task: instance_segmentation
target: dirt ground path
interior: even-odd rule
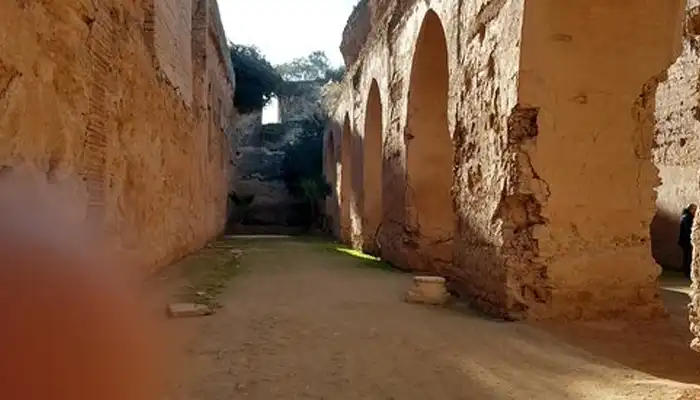
[[[273,399],[480,399],[676,399],[700,381],[700,357],[687,350],[687,329],[682,321],[673,318],[632,328],[624,323],[569,324],[565,326],[537,326],[491,320],[464,307],[440,308],[406,304],[400,300],[412,277],[380,268],[381,264],[344,254],[328,244],[297,240],[267,239],[241,241],[243,271],[233,279],[221,299],[224,306],[215,316],[199,319],[172,321],[172,327],[188,334],[183,346],[183,377],[170,399],[184,400]],[[674,307],[687,300],[676,297]]]

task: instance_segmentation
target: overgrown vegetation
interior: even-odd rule
[[[278,72],[284,80],[291,81],[322,81],[326,82],[342,80],[345,70],[343,66],[335,68],[331,66],[330,61],[327,56],[323,51],[316,51],[304,57],[297,58],[287,63],[281,64],[276,67]]]
[[[236,89],[234,103],[237,109],[244,114],[263,109],[275,96],[284,96],[292,93],[298,87],[289,83],[301,81],[337,82],[341,80],[345,72],[345,67],[332,67],[328,58],[323,51],[315,51],[308,55],[274,67],[262,54],[257,47],[230,43],[230,53],[236,76]]]
[[[229,282],[240,270],[240,260],[242,252],[226,242],[216,242],[210,244],[200,251],[182,260],[178,266],[182,270],[182,275],[188,283],[178,292],[178,301],[206,305],[213,309],[220,307],[219,296],[223,293]]]
[[[256,47],[234,44],[230,44],[230,51],[236,77],[236,88],[234,102],[237,109],[242,113],[247,113],[264,108],[275,95],[277,95],[282,85],[282,79],[277,71],[265,58]]]
[[[234,223],[242,223],[246,221],[250,214],[252,205],[254,201],[256,195],[240,195],[235,192],[231,192],[228,197],[233,207],[231,216],[230,220]]]

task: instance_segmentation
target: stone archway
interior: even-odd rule
[[[383,136],[382,107],[378,83],[373,79],[366,104],[363,150],[363,214],[363,246],[365,251],[371,254],[376,254],[378,250],[375,245],[377,232],[382,220],[383,200],[382,192]]]
[[[335,151],[335,142],[334,133],[332,130],[328,132],[327,139],[325,145],[325,166],[327,175],[329,180],[328,184],[332,186],[334,185],[337,179],[336,166],[337,163]]]
[[[411,267],[416,269],[437,271],[441,269],[440,264],[450,264],[452,257],[452,243],[455,220],[451,197],[453,148],[448,126],[447,114],[449,73],[446,37],[438,15],[429,10],[424,19],[415,48],[408,97],[408,116],[405,137],[407,157],[407,175],[408,179],[407,202],[409,206],[408,225],[419,250],[419,257],[412,257]]]
[[[355,196],[352,183],[353,181],[353,158],[352,160],[353,148],[352,132],[349,115],[345,115],[341,139],[341,161],[339,177],[340,181],[340,239],[346,242],[350,242],[352,234],[352,213]]]

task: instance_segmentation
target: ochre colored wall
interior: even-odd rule
[[[654,134],[657,124],[659,91],[671,84],[666,71],[681,53],[684,1],[655,0],[642,3],[575,0],[564,2],[551,0],[399,1],[369,1],[369,12],[356,13],[344,32],[348,70],[330,131],[334,143],[363,143],[369,85],[376,78],[383,108],[382,185],[385,205],[379,237],[381,257],[400,267],[446,274],[457,290],[490,313],[509,318],[591,318],[622,315],[655,316],[661,312],[657,283],[660,270],[652,258],[650,228],[655,211],[655,187],[660,183],[653,160]],[[448,54],[449,90],[446,111],[453,149],[450,176],[433,179],[449,181],[454,216],[453,261],[445,266],[436,246],[419,246],[423,231],[414,227],[415,196],[435,196],[438,189],[412,192],[407,147],[416,134],[411,126],[411,80],[420,28],[429,10],[436,12],[444,28]],[[352,169],[352,175],[362,174],[362,146],[350,146],[354,154],[342,158],[338,148],[328,159],[341,160],[339,168],[327,167],[332,182],[338,182],[338,170]],[[364,182],[353,179],[351,191],[329,202],[329,212],[335,221],[339,210],[352,210],[342,199],[366,196]],[[363,224],[341,223],[342,238],[356,246],[355,236],[362,236]],[[343,120],[348,114],[353,128],[349,138],[343,138]],[[345,216],[340,221],[362,221],[363,216]],[[686,182],[691,179],[690,171],[682,179]]]
[[[82,178],[90,215],[109,232],[114,246],[140,268],[150,270],[200,247],[223,227],[225,209],[226,171],[219,159],[207,157],[207,130],[202,128],[201,119],[206,117],[188,104],[187,84],[192,82],[191,62],[182,54],[191,40],[184,12],[191,9],[191,0],[150,3],[146,1],[101,1],[74,0],[63,2],[6,2],[0,5],[0,35],[9,39],[0,41],[0,159],[3,164],[13,166],[30,166],[47,174],[47,179]],[[172,40],[164,40],[173,29],[177,31]],[[159,60],[171,60],[170,67],[163,67]]]
[[[192,36],[192,2],[184,1],[160,0],[154,0],[154,45],[157,50],[156,55],[160,66],[173,85],[179,92],[188,105],[192,103],[192,77],[193,71],[191,34]]]
[[[700,25],[693,23],[693,17],[697,19],[700,12],[700,0],[689,0],[687,22],[684,31],[683,53],[667,72],[668,78],[659,84],[656,94],[655,118],[657,122],[654,140],[653,160],[659,171],[661,183],[657,190],[656,214],[651,226],[651,234],[653,254],[657,262],[666,268],[673,269],[681,269],[682,254],[677,244],[679,231],[679,220],[682,209],[690,203],[700,203],[700,182],[697,177],[700,166],[700,121],[699,106],[700,94],[698,90],[700,83],[698,65],[700,61],[699,47],[700,33]]]
[[[517,82],[523,8],[523,1],[463,2],[447,0],[422,2],[382,1],[370,2],[371,9],[378,12],[364,17],[370,19],[372,30],[357,59],[349,68],[331,129],[336,153],[328,158],[341,164],[342,120],[348,114],[354,127],[351,141],[361,144],[351,158],[352,175],[363,176],[362,159],[367,103],[372,82],[376,79],[382,108],[382,202],[381,225],[378,233],[381,257],[400,267],[425,270],[438,267],[479,305],[495,314],[508,315],[506,274],[500,252],[503,225],[498,219],[512,157],[504,142],[511,110],[517,105]],[[454,219],[452,229],[456,232],[452,242],[453,263],[446,262],[441,246],[420,246],[421,231],[415,229],[411,196],[431,196],[435,193],[410,193],[408,189],[406,139],[417,134],[409,128],[409,94],[415,47],[426,15],[431,8],[436,13],[444,30],[449,74],[446,115],[448,135],[453,147],[445,156],[455,160],[448,176],[435,177],[443,194],[450,196]],[[339,196],[328,202],[328,211],[334,221],[342,221],[337,212],[352,209],[343,204],[341,190],[335,190]],[[337,172],[347,169],[349,165],[339,165],[329,171],[329,181],[339,183]],[[361,180],[352,187],[355,194],[366,197]],[[362,237],[362,224],[354,224],[352,238]],[[358,21],[360,29],[365,29],[367,21]],[[362,220],[362,215],[344,220]],[[439,132],[422,132],[436,136]],[[353,36],[350,29],[345,34]]]
[[[647,93],[655,93],[659,81],[665,80],[665,72],[679,54],[681,39],[679,2],[652,1],[630,7],[626,2],[573,0],[566,3],[545,0],[526,3],[519,94],[520,102],[538,108],[538,134],[528,155],[538,183],[546,186],[545,194],[538,199],[542,221],[532,236],[537,242],[538,259],[545,261],[548,280],[546,286],[552,298],[550,308],[541,311],[578,317],[605,309],[612,314],[655,313],[661,306],[657,291],[657,280],[660,270],[651,256],[650,223],[655,213],[654,190],[659,181],[652,160],[655,97]],[[586,305],[577,303],[581,298],[587,299]]]

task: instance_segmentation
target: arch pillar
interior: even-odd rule
[[[682,19],[686,2],[679,0],[625,1],[587,0],[531,0],[525,2],[519,76],[518,104],[512,112],[508,128],[508,152],[511,166],[508,187],[502,200],[500,216],[503,221],[503,252],[508,294],[507,306],[511,314],[544,317],[594,318],[604,316],[653,316],[663,312],[657,282],[660,272],[651,255],[649,227],[655,211],[655,188],[659,181],[651,156],[654,125],[655,90],[664,73],[680,52]]]

